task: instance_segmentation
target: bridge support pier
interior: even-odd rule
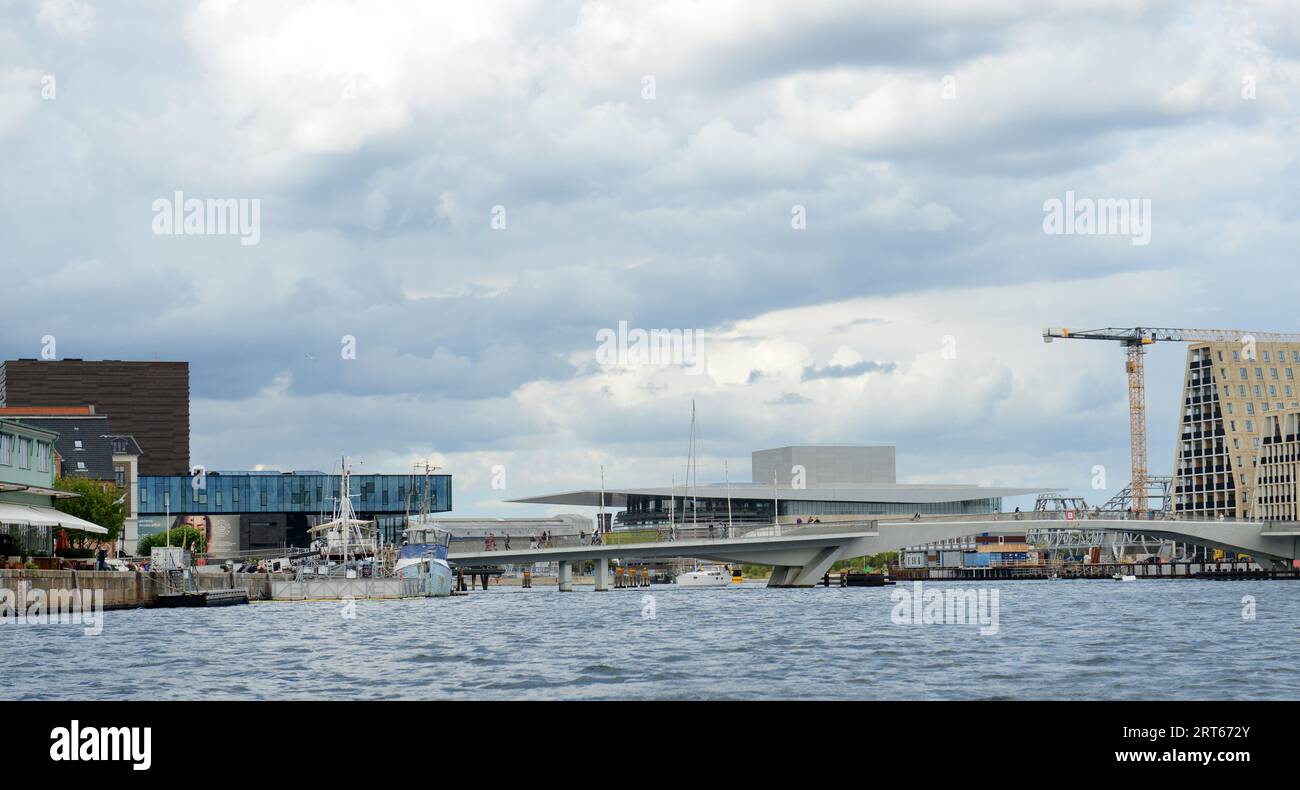
[[[774,566],[768,587],[815,587],[836,560],[845,550],[844,546],[834,545],[821,548],[812,559],[802,566]]]
[[[608,558],[603,557],[595,559],[595,591],[608,591],[609,587],[609,562]]]
[[[558,588],[560,592],[568,592],[572,591],[572,565],[571,561],[561,559],[558,563]]]

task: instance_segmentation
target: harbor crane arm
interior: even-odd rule
[[[1048,328],[1043,330],[1043,341],[1049,343],[1056,339],[1088,339],[1120,342],[1125,348],[1129,398],[1130,424],[1132,509],[1136,515],[1144,514],[1148,508],[1148,465],[1144,361],[1145,347],[1158,342],[1243,342],[1300,342],[1300,334],[1216,329],[1160,328],[1145,327],[1111,328],[1074,331],[1067,328]]]

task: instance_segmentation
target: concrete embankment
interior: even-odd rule
[[[17,570],[0,568],[0,589],[18,591],[21,583],[26,583],[26,591],[102,590],[105,609],[123,609],[152,606],[157,600],[162,584],[150,572]],[[199,573],[196,578],[200,590],[241,588],[247,591],[251,600],[270,599],[270,574],[246,573]]]

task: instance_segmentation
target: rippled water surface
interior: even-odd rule
[[[901,625],[891,622],[892,590],[912,591],[910,584],[874,589],[771,590],[756,583],[718,591],[657,586],[644,590],[559,593],[553,588],[497,588],[454,598],[358,603],[352,620],[334,603],[266,603],[210,610],[142,610],[107,612],[102,635],[84,636],[79,625],[0,625],[0,697],[11,699],[295,699],[356,697],[385,699],[774,698],[961,699],[1300,699],[1300,584],[1289,582],[1150,581],[1004,582],[1000,584],[998,634],[983,636],[971,625]],[[1243,596],[1255,596],[1255,620],[1243,619]],[[653,595],[654,618],[643,617],[648,594]]]

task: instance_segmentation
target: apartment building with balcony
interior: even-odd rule
[[[1188,347],[1172,489],[1173,512],[1192,518],[1252,518],[1256,499],[1254,488],[1259,476],[1261,441],[1266,419],[1300,407],[1300,343],[1250,343],[1230,342],[1197,343]]]
[[[1297,483],[1300,478],[1300,409],[1292,409],[1268,415],[1263,420],[1260,450],[1256,470],[1255,496],[1252,514],[1256,519],[1267,520],[1295,521],[1300,514],[1297,504],[1300,499],[1300,490]]]

